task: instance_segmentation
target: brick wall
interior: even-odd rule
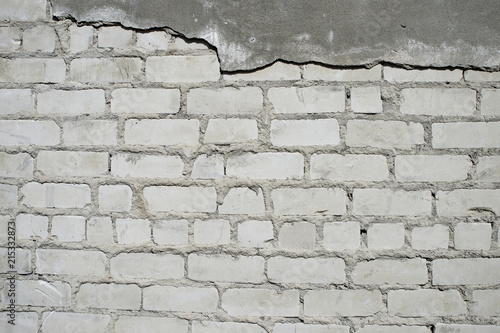
[[[0,331],[12,333],[92,332],[97,333],[167,332],[326,333],[481,333],[500,332],[500,253],[499,238],[500,190],[500,73],[466,69],[406,69],[388,65],[349,69],[280,63],[252,73],[220,74],[216,53],[202,44],[188,43],[163,31],[140,32],[113,26],[78,26],[69,20],[54,21],[44,0],[0,1],[0,274],[1,282]],[[16,224],[16,326],[9,324],[8,224]]]

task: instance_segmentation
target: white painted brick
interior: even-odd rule
[[[166,51],[168,48],[172,36],[163,31],[152,31],[144,33],[137,32],[137,47],[149,51],[161,50]]]
[[[381,113],[383,110],[382,104],[380,86],[370,86],[368,87],[355,87],[351,89],[351,108],[354,113],[364,113],[368,114]]]
[[[188,244],[188,220],[171,220],[169,221],[158,221],[154,224],[153,229],[153,238],[155,243],[161,245],[177,246],[184,245]]]
[[[265,212],[265,207],[263,195],[262,190],[259,188],[255,190],[248,188],[231,188],[225,197],[223,203],[218,208],[218,212],[221,214],[261,214]]]
[[[33,179],[33,160],[30,155],[25,153],[13,154],[9,154],[0,152],[0,177],[11,178],[18,178]]]
[[[29,214],[21,214],[16,217],[16,236],[19,240],[37,238],[46,239],[48,235],[48,217],[44,216],[35,215]]]
[[[55,282],[48,282],[41,280],[36,281],[32,280],[18,280],[16,283],[16,305],[48,306],[53,307],[60,307],[71,306],[71,288],[69,284],[57,281]],[[2,291],[2,302],[7,305],[11,297],[8,297],[8,281]]]
[[[72,332],[84,332],[103,333],[107,332],[107,326],[111,319],[109,315],[77,313],[59,312],[49,311],[51,312],[45,312],[42,317],[42,333],[49,333]]]
[[[459,122],[455,123],[436,123],[432,124],[432,144],[433,148],[441,149],[446,148],[496,148],[500,147],[500,122]]]
[[[199,121],[195,119],[190,120],[182,119],[148,119],[142,120],[132,119],[125,122],[125,132],[124,136],[126,144],[139,145],[178,145],[197,146],[199,139]]]
[[[20,31],[20,29],[16,27],[0,27],[0,50],[9,52],[10,51],[14,51],[18,49],[21,44]]]
[[[373,291],[363,290],[315,290],[306,292],[304,299],[304,312],[305,316],[319,317],[342,316],[370,316],[382,310],[382,294],[377,290]]]
[[[379,250],[398,249],[403,247],[405,242],[405,229],[403,223],[396,223],[392,224],[386,223],[376,223],[369,226],[367,233],[367,240],[369,249]]]
[[[62,137],[65,145],[73,145],[77,146],[88,145],[117,145],[117,121],[99,120],[80,120],[70,121],[63,122],[63,132]]]
[[[465,216],[473,214],[474,210],[478,209],[482,210],[486,209],[493,212],[498,216],[500,213],[500,190],[474,189],[457,189],[459,190],[447,191],[438,191],[436,196],[437,200],[437,213],[441,216]]]
[[[382,181],[387,179],[389,174],[386,157],[378,155],[358,155],[318,154],[312,154],[310,163],[311,167],[310,175],[312,179],[327,179],[337,181]]]
[[[219,81],[220,76],[219,63],[216,55],[200,55],[198,56],[170,56],[148,57],[146,61],[146,77],[148,81],[155,82],[177,83],[192,82]]]
[[[32,272],[31,261],[31,251],[27,249],[16,248],[15,258],[16,262],[15,265],[15,269],[18,274],[28,274]],[[11,268],[8,264],[8,260],[2,260],[0,263],[0,273],[6,273],[13,270]],[[0,258],[7,258],[8,252],[8,248],[0,248]]]
[[[303,88],[291,87],[269,88],[268,97],[273,106],[274,112],[282,114],[299,114],[330,113],[341,112],[345,111],[345,90],[336,87],[324,86],[318,86],[314,87],[307,87]]]
[[[267,333],[263,328],[256,324],[240,323],[225,322],[193,321],[192,328],[192,333],[231,333],[235,332],[242,333]]]
[[[437,116],[469,116],[474,113],[476,106],[476,93],[473,89],[455,88],[410,88],[402,90],[402,101],[400,111],[404,114],[430,115]]]
[[[287,333],[291,332],[298,333],[349,333],[349,326],[345,326],[330,324],[306,324],[298,323],[300,324],[282,323],[276,323],[273,329],[273,333]]]
[[[113,235],[113,230],[111,218],[107,217],[91,217],[87,222],[86,233],[86,237],[88,242],[95,244],[108,244],[114,242]]]
[[[9,223],[11,223],[12,223],[12,220],[10,216],[6,215],[0,215],[0,244],[3,245],[7,245],[9,235],[8,234],[9,230],[8,229]],[[20,239],[19,235],[19,230],[20,229],[16,230],[17,238]],[[18,224],[16,221],[16,228]],[[13,225],[11,224],[11,228]]]
[[[473,298],[473,302],[472,313],[479,316],[500,317],[500,290],[476,290],[472,292]]]
[[[178,178],[182,177],[182,173],[184,168],[184,164],[180,157],[176,156],[150,155],[128,154],[122,154],[120,153],[113,156],[111,160],[111,174],[118,177],[125,178]]]
[[[154,212],[215,212],[216,208],[216,200],[217,194],[214,187],[190,187],[168,186],[154,186],[144,188],[144,196],[147,202],[149,209]]]
[[[227,176],[232,177],[256,179],[302,179],[304,172],[304,159],[301,153],[258,153],[256,154],[248,153],[237,155],[232,155],[228,157],[226,168],[226,172]]]
[[[187,109],[188,114],[248,114],[255,115],[263,108],[263,95],[261,89],[256,87],[247,87],[239,88],[225,87],[227,88],[214,89],[202,88],[192,89],[188,92]]]
[[[274,240],[274,234],[273,225],[271,221],[262,221],[248,220],[250,221],[245,221],[238,224],[238,245],[245,247],[251,247],[260,248],[267,247],[269,241]]]
[[[482,325],[477,325],[455,324],[441,324],[437,323],[435,333],[500,333],[500,326]]]
[[[317,120],[275,120],[271,121],[271,143],[275,146],[306,146],[329,145],[338,145],[340,142],[339,125],[337,119],[319,119]]]
[[[60,143],[60,127],[53,121],[16,120],[0,120],[0,144],[6,146],[18,146],[41,145],[56,145]]]
[[[158,280],[171,279],[180,279],[184,277],[184,260],[181,256],[161,253],[156,254],[150,253],[121,253],[110,260],[110,268],[111,276],[115,279],[123,279],[127,280],[132,279],[152,279],[156,281]]]
[[[44,20],[46,17],[46,0],[18,0],[14,1],[2,1],[2,10],[0,14],[0,20],[15,21],[33,21]]]
[[[113,90],[111,104],[111,112],[121,114],[164,114],[162,113],[169,114],[177,113],[180,108],[180,91],[176,89],[149,89],[127,88]]]
[[[482,89],[481,110],[481,114],[485,115],[500,116],[500,89]]]
[[[432,283],[435,285],[489,285],[487,284],[495,285],[500,283],[500,276],[498,272],[500,269],[500,258],[473,258],[469,259],[437,259],[433,261],[432,269],[433,273],[433,279]]]
[[[482,71],[466,70],[464,73],[465,81],[477,82],[486,81],[500,81],[500,72],[486,72]]]
[[[8,321],[12,319],[8,316],[7,312],[0,312],[0,331],[7,333],[38,333],[38,314],[35,312],[17,312],[15,315],[15,325],[11,325]]]
[[[386,189],[355,189],[353,192],[353,212],[357,215],[365,215],[382,216],[386,215],[407,216],[430,216],[432,208],[432,199],[431,192],[427,190],[415,191],[394,190]]]
[[[258,140],[258,129],[256,120],[244,119],[210,119],[205,133],[204,142],[206,144],[214,143],[215,144],[223,144],[244,142]]]
[[[375,325],[366,325],[355,332],[360,333],[431,333],[430,329],[424,326],[397,326]]]
[[[280,215],[312,215],[316,214],[335,215],[343,215],[346,211],[347,197],[344,190],[336,188],[310,188],[306,189],[294,188],[280,188],[271,191],[271,196],[274,207],[274,213]]]
[[[221,179],[224,175],[224,157],[221,155],[205,155],[205,154],[197,157],[193,164],[191,178],[198,179]]]
[[[23,83],[21,82],[59,83],[64,81],[66,72],[66,66],[63,59],[24,58],[12,59],[14,60],[4,59],[0,59],[0,82],[12,82]]]
[[[142,61],[138,58],[123,58],[118,57],[114,58],[82,58],[71,60],[71,67],[70,76],[72,81],[81,82],[130,82],[135,80],[142,75],[141,72],[141,65]]]
[[[336,222],[334,223],[324,223],[323,234],[323,245],[326,249],[331,251],[354,250],[358,249],[360,245],[360,226],[359,222]]]
[[[41,114],[62,114],[66,115],[89,114],[104,113],[106,104],[104,92],[103,90],[86,90],[74,91],[52,90],[38,94],[37,112]]]
[[[177,36],[178,37],[172,37],[173,41],[173,43],[169,45],[169,50],[174,51],[186,52],[203,50],[206,51],[210,50],[207,46],[202,43],[198,42],[194,42],[187,39],[186,40],[181,37]]]
[[[190,254],[188,257],[188,277],[193,280],[200,281],[234,282],[247,283],[262,283],[265,279],[264,273],[265,265],[265,259],[259,256],[238,256],[233,258],[231,255],[206,255]]]
[[[41,25],[43,26],[36,26],[32,28],[25,30],[23,36],[23,47],[26,51],[33,52],[41,51],[42,52],[53,52],[55,48],[56,35],[54,29],[51,27]]]
[[[370,69],[332,69],[319,65],[309,64],[304,66],[304,78],[307,80],[336,81],[345,81],[349,82],[356,81],[381,81],[381,76],[382,66],[380,65],[375,66]]]
[[[47,176],[64,176],[87,177],[96,177],[104,175],[108,173],[108,163],[109,157],[108,153],[102,152],[58,151],[40,151],[37,157],[37,169]]]
[[[337,284],[343,284],[345,281],[345,264],[343,259],[335,258],[308,258],[310,259],[298,258],[274,257],[268,260],[267,271],[267,275],[270,282],[279,283],[290,283]]]
[[[18,199],[18,190],[17,186],[2,184],[0,184],[0,209],[3,208],[11,208],[16,207]]]
[[[78,307],[91,308],[102,308],[118,310],[120,309],[135,310],[139,310],[141,303],[141,289],[136,285],[105,284],[93,284],[87,283],[81,285],[76,297],[76,303]]]
[[[140,219],[116,219],[116,225],[117,239],[119,244],[135,244],[148,243],[151,239],[151,232],[150,223],[148,220]]]
[[[200,220],[195,220],[194,225],[194,241],[196,245],[222,245],[230,243],[230,225],[229,221],[225,220],[208,220],[204,221]]]
[[[58,242],[82,242],[86,237],[86,225],[85,218],[80,216],[54,216],[52,220],[52,228],[51,234],[56,237]]]
[[[422,125],[417,123],[406,123],[401,121],[363,120],[350,120],[347,124],[346,144],[351,147],[367,147],[390,148],[410,148],[424,143],[424,130]]]
[[[425,285],[428,281],[428,273],[425,259],[416,258],[415,259],[397,260],[392,260],[378,259],[357,263],[352,273],[352,278],[354,283],[364,285],[378,284],[401,285]]]
[[[401,182],[452,181],[457,181],[466,180],[468,176],[468,172],[472,165],[469,156],[437,155],[398,155],[395,159],[395,171],[396,179]]]
[[[124,29],[120,27],[113,26],[111,27],[103,27],[99,28],[98,33],[98,47],[105,48],[116,48],[118,49],[129,48],[133,46],[133,31]]]
[[[402,68],[384,67],[384,80],[391,82],[460,82],[462,78],[462,70],[458,69],[450,70],[424,69],[417,69],[409,70]]]
[[[254,72],[237,74],[231,74],[223,75],[223,79],[229,81],[278,81],[297,80],[301,79],[300,67],[296,65],[284,63],[278,61],[270,66],[259,70]]]
[[[294,223],[289,223],[283,224],[279,232],[278,238],[280,247],[285,249],[306,250],[311,250],[315,248],[316,242],[316,228],[314,224],[306,222],[298,222]]]
[[[212,287],[208,288],[184,287],[160,286],[151,286],[143,289],[143,307],[145,310],[162,311],[187,312],[206,313],[215,312],[217,307],[219,297],[217,289]]]
[[[73,25],[69,27],[70,39],[70,52],[75,53],[87,50],[91,47],[93,38],[94,30],[93,26],[84,26],[80,27]]]
[[[479,181],[486,182],[500,182],[500,156],[489,156],[485,157],[479,157],[479,163],[476,165]]]
[[[0,114],[4,115],[9,114],[15,114],[23,112],[34,113],[35,107],[34,95],[31,89],[0,89],[0,98],[2,101],[2,107],[0,110]]]
[[[90,276],[103,276],[105,273],[106,261],[107,263],[106,255],[100,251],[65,250],[51,249],[36,249],[36,273],[41,274],[73,275],[89,277]]]
[[[132,204],[132,192],[131,188],[127,185],[105,185],[99,187],[99,209],[102,211],[130,211]]]
[[[457,290],[449,290],[443,291],[426,289],[409,291],[405,290],[389,291],[388,296],[388,311],[390,316],[407,317],[428,317],[451,316],[467,315],[467,307],[460,294]]]
[[[115,330],[112,332],[119,333],[163,333],[165,332],[188,333],[188,321],[175,318],[151,317],[127,316],[120,316],[115,324]]]
[[[295,290],[286,290],[279,293],[277,291],[269,289],[259,289],[254,288],[250,289],[228,289],[222,296],[222,309],[226,311],[231,316],[247,316],[254,317],[265,316],[295,317],[299,315],[299,293]]]
[[[454,230],[454,239],[455,249],[460,250],[489,250],[491,245],[492,228],[491,224],[487,223],[464,223],[462,222],[457,224]]]
[[[428,250],[447,249],[449,241],[449,229],[446,225],[437,224],[431,227],[416,227],[412,230],[411,239],[412,237],[411,243],[412,247],[417,250]]]

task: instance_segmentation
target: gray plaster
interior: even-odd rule
[[[167,27],[189,38],[203,39],[217,48],[223,70],[231,71],[252,69],[266,65],[278,59],[302,63],[313,61],[339,66],[368,65],[383,61],[408,65],[445,67],[449,66],[498,68],[500,64],[500,1],[496,0],[358,0],[354,1],[340,0],[83,0],[52,0],[53,15],[64,17],[70,16],[81,22],[118,22],[125,26],[143,29],[158,27]]]

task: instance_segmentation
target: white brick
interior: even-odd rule
[[[46,17],[46,0],[18,0],[14,1],[2,1],[2,10],[0,13],[0,20],[15,21],[31,21],[44,20]]]
[[[360,333],[431,333],[430,329],[424,326],[398,326],[366,325],[355,332]]]
[[[184,164],[180,157],[176,156],[150,155],[128,154],[122,154],[120,153],[113,156],[111,160],[111,174],[118,177],[125,178],[178,178],[182,177],[182,173],[184,168]]]
[[[311,169],[310,173],[312,179],[327,179],[337,181],[382,181],[387,179],[389,174],[386,157],[377,155],[353,155],[323,154],[312,154],[310,163]]]
[[[90,48],[92,44],[94,29],[92,26],[84,26],[80,27],[73,25],[69,27],[70,37],[70,51],[73,53],[84,51]]]
[[[16,305],[48,306],[53,307],[60,307],[71,306],[71,288],[69,284],[57,281],[51,283],[41,280],[36,281],[32,280],[18,280],[16,283]],[[2,291],[2,302],[7,305],[11,297],[8,297],[8,281]]]
[[[500,122],[458,122],[456,123],[436,123],[432,124],[432,146],[439,149],[446,148],[496,148],[500,147]]]
[[[35,26],[35,27],[25,30],[23,36],[23,47],[26,51],[33,52],[39,51],[44,52],[53,52],[55,48],[56,36],[55,32],[53,28],[48,26]]]
[[[194,241],[196,245],[222,245],[230,243],[230,225],[229,221],[225,220],[208,220],[204,221],[200,220],[195,220],[194,225]]]
[[[379,291],[355,290],[314,290],[306,292],[304,299],[304,312],[305,316],[321,317],[340,316],[370,316],[382,310],[382,296]]]
[[[53,236],[57,237],[57,242],[82,242],[86,237],[86,227],[85,218],[80,216],[54,216],[52,220],[52,227],[51,232]]]
[[[433,279],[432,283],[435,285],[489,285],[487,284],[495,285],[500,283],[500,276],[498,272],[500,269],[500,258],[473,258],[469,259],[437,259],[433,261],[432,269],[433,273]]]
[[[363,120],[350,120],[347,124],[346,144],[351,147],[367,147],[390,148],[410,148],[420,144],[424,144],[424,130],[422,125],[417,123],[406,123],[401,121]]]
[[[44,83],[59,83],[64,81],[66,72],[66,66],[63,59],[24,58],[12,59],[14,60],[4,59],[0,59],[0,82],[12,82],[21,83],[25,82]]]
[[[168,186],[154,186],[144,188],[144,196],[147,202],[149,209],[154,212],[215,212],[216,208],[216,200],[217,194],[215,188],[211,187],[190,187]]]
[[[188,114],[248,114],[255,115],[263,108],[263,97],[261,89],[256,87],[247,87],[239,88],[225,87],[227,88],[214,89],[202,88],[192,89],[188,92],[187,109]]]
[[[23,112],[33,113],[35,109],[35,104],[33,91],[29,89],[0,89],[0,98],[2,101],[2,107],[0,110],[0,114],[4,115],[9,114],[15,114]]]
[[[500,115],[500,89],[482,89],[481,110],[481,115],[489,115],[496,116]]]
[[[301,79],[300,67],[296,65],[284,63],[278,61],[270,66],[259,70],[254,72],[237,74],[228,74],[223,76],[224,80],[231,81],[274,81],[297,80]]]
[[[353,212],[357,215],[365,215],[382,216],[386,215],[407,216],[431,216],[432,200],[431,192],[427,190],[417,191],[392,190],[388,189],[355,189],[353,192]]]
[[[19,240],[37,238],[46,239],[48,235],[48,217],[29,214],[21,214],[16,217],[16,236]]]
[[[132,192],[131,188],[127,185],[107,185],[99,187],[99,209],[102,211],[130,211],[132,204]]]
[[[15,269],[18,274],[28,274],[32,272],[31,263],[31,251],[26,249],[22,249],[16,248],[15,258],[16,262],[15,265]],[[13,270],[8,264],[8,260],[2,260],[0,263],[0,273],[6,273]],[[8,248],[0,248],[0,258],[7,258],[8,252]]]
[[[462,70],[457,69],[451,70],[422,69],[417,69],[409,70],[402,68],[384,67],[384,80],[391,82],[460,82],[462,78]]]
[[[220,74],[218,59],[215,55],[201,55],[197,56],[182,56],[148,57],[146,61],[146,77],[148,81],[155,82],[159,82],[174,83],[215,81],[219,80]]]
[[[479,316],[500,317],[500,290],[476,290],[472,292],[473,298],[473,302],[472,313]]]
[[[343,112],[345,109],[345,91],[336,87],[324,86],[318,86],[314,87],[307,87],[303,88],[291,87],[269,88],[268,97],[273,106],[274,112],[276,113],[295,114],[293,113],[301,114],[328,113]]]
[[[257,121],[248,119],[210,119],[206,131],[203,143],[208,144],[212,143],[217,144],[223,144],[244,142],[258,140],[258,134]]]
[[[370,69],[332,69],[322,66],[312,64],[304,65],[304,78],[307,80],[337,81],[346,81],[350,82],[355,81],[381,81],[381,74],[382,66],[380,65],[375,66]]]
[[[150,31],[152,32],[141,33],[137,32],[137,47],[148,51],[161,50],[165,51],[168,49],[171,38],[171,36],[164,31]]]
[[[224,157],[221,155],[205,155],[205,154],[197,157],[193,164],[191,178],[198,179],[221,179],[224,175]]]
[[[104,113],[106,104],[104,92],[103,90],[86,90],[74,91],[52,90],[38,94],[37,112],[41,114],[62,114],[66,115],[89,114]]]
[[[125,122],[125,132],[124,136],[126,144],[139,145],[178,145],[197,146],[199,139],[199,121],[195,119],[191,120],[179,119],[160,119],[156,120],[150,119],[140,120],[132,119]]]
[[[302,179],[304,172],[304,159],[301,153],[258,153],[256,154],[248,153],[237,155],[232,155],[228,157],[226,168],[226,172],[227,176],[232,177],[256,179]]]
[[[479,163],[476,165],[479,181],[486,182],[500,182],[500,156],[489,156],[485,157],[479,157]]]
[[[193,280],[200,281],[232,282],[249,283],[262,283],[265,279],[264,273],[265,259],[259,256],[238,256],[233,258],[231,255],[206,255],[190,254],[188,257],[188,277]]]
[[[351,108],[354,113],[365,113],[369,114],[380,113],[383,111],[380,87],[378,86],[371,86],[369,87],[355,87],[351,89]]]
[[[243,247],[253,247],[260,248],[268,246],[266,243],[274,239],[274,234],[273,225],[271,221],[257,221],[251,220],[249,221],[245,221],[238,224],[238,244]]]
[[[17,186],[2,184],[0,184],[0,209],[5,208],[11,208],[16,207],[18,199],[18,190]]]
[[[466,70],[464,73],[465,80],[468,81],[476,82],[487,81],[500,81],[500,72],[488,72],[482,71]]]
[[[371,261],[359,262],[357,263],[352,273],[352,278],[354,283],[364,285],[377,284],[400,285],[425,285],[428,281],[428,273],[425,259],[415,258],[417,259],[395,260],[376,259]]]
[[[279,293],[277,291],[269,289],[253,289],[228,289],[222,296],[222,309],[226,311],[231,316],[242,316],[257,317],[262,316],[271,317],[275,316],[286,317],[295,317],[299,315],[299,293],[295,290],[286,290]]]
[[[172,51],[190,52],[191,51],[202,50],[206,51],[210,50],[207,46],[202,43],[198,42],[194,42],[187,39],[183,39],[182,37],[178,36],[176,37],[172,37],[173,41],[173,43],[169,45],[169,49]]]
[[[181,279],[184,275],[184,260],[181,256],[161,253],[156,254],[150,253],[122,253],[114,257],[110,261],[110,268],[111,276],[115,279],[149,279],[157,280],[172,279]]]
[[[344,260],[337,258],[308,258],[310,259],[297,258],[273,257],[268,260],[267,271],[267,275],[270,282],[286,284],[291,283],[338,284],[343,284],[345,281],[345,265]]]
[[[89,277],[90,276],[104,276],[107,258],[104,253],[99,251],[64,250],[50,249],[38,249],[36,252],[36,273],[41,274],[74,275]]]
[[[127,316],[120,316],[115,324],[115,333],[163,333],[165,332],[188,333],[188,321],[175,318],[151,317]]]
[[[17,312],[15,315],[15,325],[10,324],[9,321],[11,319],[6,312],[0,312],[0,331],[7,333],[38,333],[38,314],[35,312]]]
[[[75,121],[69,121],[63,122],[63,132],[62,137],[65,145],[73,145],[77,146],[88,145],[117,145],[117,121],[97,120],[79,120]]]
[[[458,223],[454,230],[454,239],[455,249],[460,250],[489,250],[491,245],[492,228],[491,224],[487,223]]]
[[[30,155],[25,153],[13,154],[9,154],[0,152],[0,177],[11,178],[18,178],[33,179],[33,160]]]
[[[436,196],[437,200],[437,213],[441,216],[465,216],[473,214],[476,209],[482,210],[486,209],[495,213],[495,215],[500,215],[500,190],[474,189],[457,189],[459,190],[447,191],[438,191]]]
[[[457,181],[466,180],[468,176],[468,172],[472,165],[469,156],[437,155],[400,155],[395,157],[395,174],[398,181],[402,182],[435,181]]]
[[[398,249],[403,247],[405,242],[405,231],[403,223],[396,223],[392,224],[386,223],[376,223],[369,226],[367,233],[367,240],[369,249],[379,250]]]
[[[476,93],[473,89],[453,88],[438,89],[436,88],[411,88],[402,90],[402,101],[400,111],[404,114],[431,115],[436,116],[469,116],[474,113],[476,106]]]
[[[19,28],[15,27],[0,27],[0,50],[9,52],[10,51],[14,51],[18,49],[21,44],[20,32]]]
[[[145,310],[162,311],[187,312],[206,313],[215,312],[218,304],[218,292],[216,288],[175,287],[169,286],[151,286],[143,289],[143,307]]]
[[[134,44],[132,43],[133,37],[133,31],[124,29],[120,27],[101,27],[98,31],[98,47],[107,48],[129,48]]]
[[[306,189],[294,188],[280,188],[271,191],[271,196],[274,207],[274,212],[278,215],[312,215],[316,214],[335,215],[343,215],[346,211],[347,197],[344,190],[336,188],[310,188]]]
[[[17,227],[18,223],[16,221],[14,226],[14,222],[10,216],[6,215],[0,215],[0,244],[3,245],[7,245],[9,234],[8,236],[9,228],[9,222],[11,227]],[[16,230],[17,238],[20,239],[19,234],[19,230]]]
[[[267,333],[263,328],[256,324],[240,323],[224,322],[194,321],[192,325],[192,333],[231,333],[235,332],[242,333]]]
[[[0,144],[6,146],[18,146],[41,145],[56,145],[60,143],[60,127],[53,121],[44,121],[22,120],[0,120]]]
[[[500,326],[480,325],[453,324],[437,324],[435,332],[438,333],[500,333]]]
[[[426,289],[409,291],[404,290],[388,291],[388,311],[390,316],[407,317],[428,317],[451,316],[467,315],[467,308],[465,303],[457,290],[451,290],[443,291]]]
[[[188,220],[172,220],[170,221],[158,221],[154,224],[153,229],[153,238],[155,243],[161,245],[177,246],[182,245],[188,245]]]
[[[51,311],[49,312],[45,312],[42,317],[42,332],[45,333],[75,332],[84,332],[103,333],[107,332],[107,326],[111,319],[109,315],[76,313],[58,312]]]
[[[135,244],[148,243],[151,239],[151,232],[150,223],[148,220],[140,219],[116,219],[116,225],[117,239],[119,244]]]
[[[331,324],[303,324],[301,323],[297,324],[285,323],[276,323],[273,329],[273,333],[287,333],[291,332],[298,333],[349,333],[349,326],[343,326]]]
[[[338,145],[340,142],[339,125],[337,119],[320,119],[318,120],[275,120],[271,121],[271,143],[275,146],[305,146],[328,145]]]
[[[289,223],[283,224],[279,232],[278,238],[280,247],[285,249],[306,250],[311,250],[315,248],[316,242],[316,228],[314,224],[306,222],[298,222],[294,223]]]
[[[265,207],[263,195],[262,191],[259,187],[255,190],[248,188],[231,188],[225,197],[223,203],[218,208],[218,212],[221,214],[261,214],[265,212]]]
[[[360,226],[359,222],[337,222],[333,223],[324,223],[323,234],[323,246],[328,250],[332,251],[351,250],[355,250],[359,248],[360,244]]]
[[[113,90],[111,104],[111,112],[121,114],[170,114],[177,113],[180,108],[180,91],[176,89],[149,89],[127,88]]]
[[[447,249],[449,241],[449,231],[448,227],[444,225],[437,224],[431,227],[416,227],[412,230],[411,239],[412,237],[411,243],[412,247],[417,250],[428,250]]]
[[[87,222],[86,233],[87,241],[91,243],[98,244],[108,244],[114,242],[113,235],[113,231],[112,222],[109,217],[91,217]]]
[[[96,177],[104,175],[108,173],[108,163],[109,157],[108,153],[103,152],[57,151],[42,151],[38,153],[37,160],[37,169],[47,176],[64,176],[87,177]]]
[[[89,308],[103,308],[117,310],[121,309],[134,310],[139,310],[141,303],[141,290],[138,286],[134,285],[106,284],[91,284],[87,283],[81,285],[76,297],[76,303],[78,307]]]
[[[72,81],[85,83],[86,82],[130,82],[136,80],[141,75],[141,65],[142,61],[138,58],[82,58],[71,60],[71,67],[70,76]]]

